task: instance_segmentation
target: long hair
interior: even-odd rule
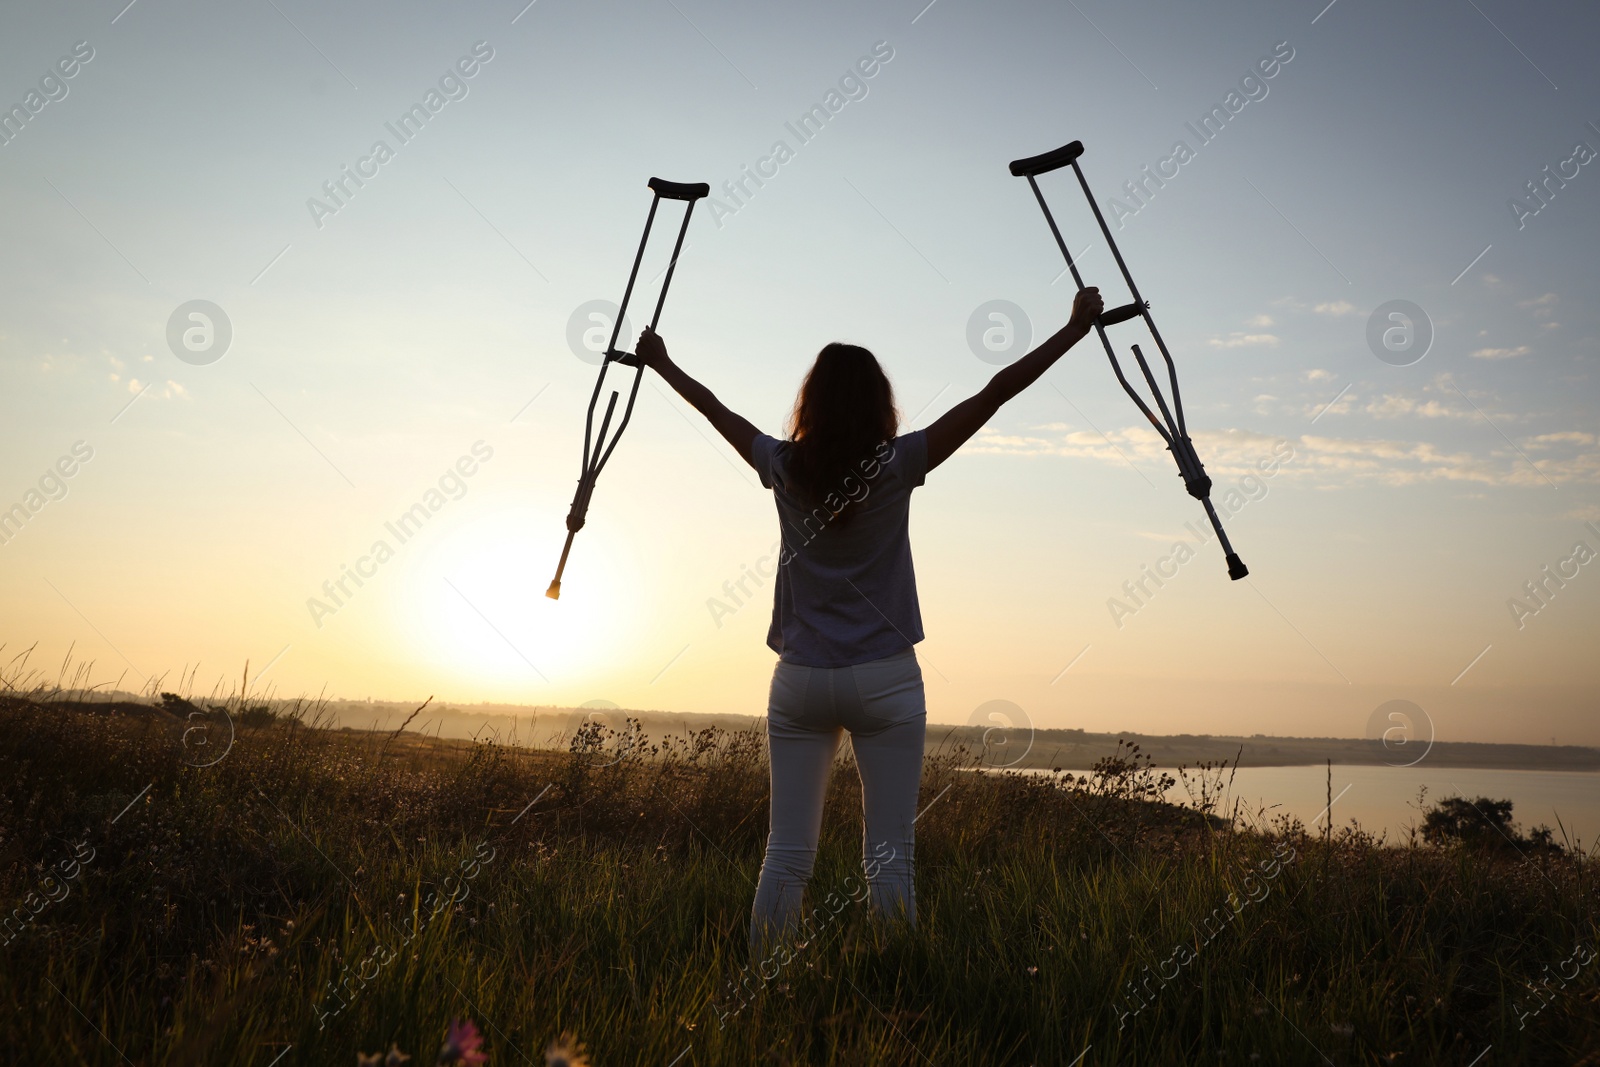
[[[891,384],[872,352],[859,346],[835,342],[823,347],[800,387],[790,421],[791,452],[787,470],[799,498],[810,506],[823,506],[836,518],[847,518],[855,491],[849,487],[862,483],[862,463],[871,459],[879,445],[896,437],[899,420]]]

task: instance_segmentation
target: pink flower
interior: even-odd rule
[[[468,1067],[476,1067],[486,1062],[487,1056],[481,1051],[482,1035],[471,1021],[453,1020],[449,1026],[445,1040],[440,1050],[437,1063],[441,1065],[464,1065]]]

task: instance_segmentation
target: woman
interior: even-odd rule
[[[1036,380],[1088,331],[1104,306],[1096,288],[1079,291],[1068,324],[1038,347],[994,375],[987,386],[922,430],[900,436],[891,385],[871,352],[836,342],[823,348],[799,389],[787,442],[764,435],[671,361],[662,339],[647,328],[639,338],[636,354],[705,417],[774,492],[783,541],[768,645],[779,654],[767,709],[771,773],[771,828],[749,929],[752,947],[794,932],[815,857],[826,787],[842,729],[849,731],[862,785],[865,823],[863,853],[874,913],[899,914],[914,925],[913,836],[925,735],[925,691],[913,647],[923,636],[908,536],[909,493],[1011,399]]]

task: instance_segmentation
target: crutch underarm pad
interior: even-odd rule
[[[1015,160],[1010,163],[1010,173],[1014,176],[1036,175],[1048,172],[1070,164],[1082,154],[1084,149],[1081,141],[1074,141],[1061,148],[1032,157]]]
[[[679,183],[667,181],[656,177],[651,177],[648,182],[648,187],[660,197],[691,202],[706,197],[709,193],[709,185],[705,183]]]

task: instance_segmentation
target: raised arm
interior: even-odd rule
[[[725,406],[712,392],[673,363],[661,338],[647,327],[640,335],[636,348],[637,357],[648,367],[654,370],[685,400],[701,413],[747,463],[752,463],[751,451],[758,429],[748,421]]]
[[[1001,406],[1034,382],[1068,350],[1088,333],[1105,304],[1096,287],[1088,287],[1077,292],[1069,323],[1021,358],[997,372],[981,391],[953,407],[927,428],[928,469],[932,470],[948,458],[995,415]]]

